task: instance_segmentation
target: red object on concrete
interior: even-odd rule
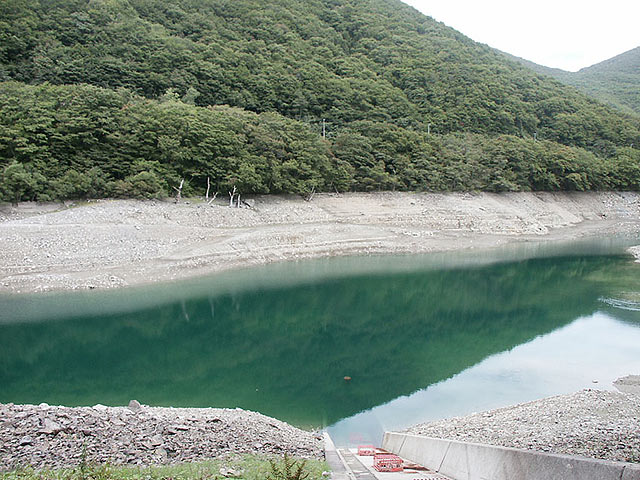
[[[372,445],[360,445],[362,446],[358,446],[358,455],[361,456],[373,456],[376,452],[376,448]]]
[[[402,459],[396,455],[392,454],[384,453],[375,453],[374,458],[373,467],[380,472],[395,472],[403,470],[402,463]]]

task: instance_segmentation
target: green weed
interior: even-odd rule
[[[232,456],[224,459],[162,466],[139,467],[133,466],[118,466],[107,464],[94,464],[88,461],[84,452],[79,464],[74,468],[50,470],[36,470],[30,466],[10,472],[0,473],[0,480],[226,480],[220,472],[220,468],[230,468],[241,474],[234,480],[322,480],[322,472],[327,469],[326,462],[315,460],[298,460],[287,455],[282,462],[270,457],[254,455]]]

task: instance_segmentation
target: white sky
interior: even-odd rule
[[[533,1],[511,0],[403,0],[425,14],[454,28],[474,40],[542,65],[573,71],[589,66],[640,46],[640,0],[541,0]]]

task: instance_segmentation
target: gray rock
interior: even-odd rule
[[[141,405],[137,400],[133,399],[129,402],[128,406],[129,410],[136,413],[142,410],[142,406]]]
[[[619,378],[612,383],[621,392],[633,394],[640,395],[640,375],[627,375],[629,376]]]
[[[246,453],[257,450],[280,455],[285,452],[293,456],[322,458],[322,443],[313,432],[303,431],[272,418],[238,409],[144,407],[141,413],[136,414],[126,407],[50,407],[44,411],[40,406],[25,405],[0,405],[0,416],[16,428],[0,428],[1,467],[9,470],[29,465],[36,469],[53,469],[77,466],[84,444],[90,461],[98,463],[127,464],[143,465],[200,461],[222,457],[231,453]]]
[[[156,434],[149,439],[152,445],[155,446],[159,446],[163,444],[164,442],[164,440],[162,436],[158,434]]]
[[[243,476],[244,471],[240,469],[237,470],[229,467],[222,467],[219,469],[219,473],[223,476],[227,478],[239,478]]]
[[[19,425],[19,422],[15,419],[11,419],[5,421],[1,424],[3,428],[15,428],[18,423]]]
[[[63,426],[56,422],[48,418],[44,418],[42,427],[39,431],[39,433],[54,435],[66,429]]]
[[[166,463],[166,462],[168,458],[168,454],[166,450],[164,448],[160,447],[161,448],[157,448],[154,452],[154,461],[158,462],[159,463]]]
[[[172,425],[168,427],[165,431],[169,434],[174,435],[179,433],[180,432],[184,431],[188,431],[190,427],[186,425],[179,424],[177,425]]]

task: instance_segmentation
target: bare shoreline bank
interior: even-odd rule
[[[537,240],[568,240],[590,236],[621,234],[637,234],[640,230],[640,194],[627,192],[470,194],[466,193],[435,194],[388,192],[384,193],[320,194],[308,202],[298,197],[260,196],[251,200],[249,208],[230,208],[223,202],[211,205],[196,200],[176,204],[169,201],[99,200],[72,206],[23,204],[17,207],[0,207],[0,240],[5,247],[0,252],[0,293],[27,293],[47,291],[121,287],[182,279],[238,268],[299,259],[348,255],[425,253],[469,249],[490,248],[517,242]]]
[[[133,465],[163,465],[223,458],[236,454],[281,455],[285,452],[292,456],[321,459],[323,455],[323,441],[320,433],[301,430],[276,419],[243,409],[150,407],[132,401],[128,407],[67,407],[61,406],[0,404],[0,472],[28,466],[37,469],[53,469],[77,466],[85,450],[89,461],[96,464]],[[461,417],[455,417],[414,426],[404,431],[411,434],[607,460],[640,463],[640,438],[636,421],[640,413],[639,376],[629,376],[614,382],[634,389],[622,388],[620,392],[588,389],[571,394],[554,396]]]
[[[455,417],[414,426],[404,431],[409,434],[530,450],[559,454],[574,455],[605,460],[640,463],[640,438],[637,420],[640,413],[640,394],[587,389],[572,394],[555,396],[460,417]]]
[[[285,453],[297,457],[321,459],[323,455],[322,436],[318,433],[301,430],[279,420],[243,409],[147,407],[133,400],[128,407],[109,407],[101,405],[90,407],[67,407],[61,406],[0,404],[0,473],[24,467],[31,467],[38,470],[74,467],[80,463],[85,451],[87,461],[98,464],[135,465],[156,465],[203,461],[240,454],[281,455]]]

